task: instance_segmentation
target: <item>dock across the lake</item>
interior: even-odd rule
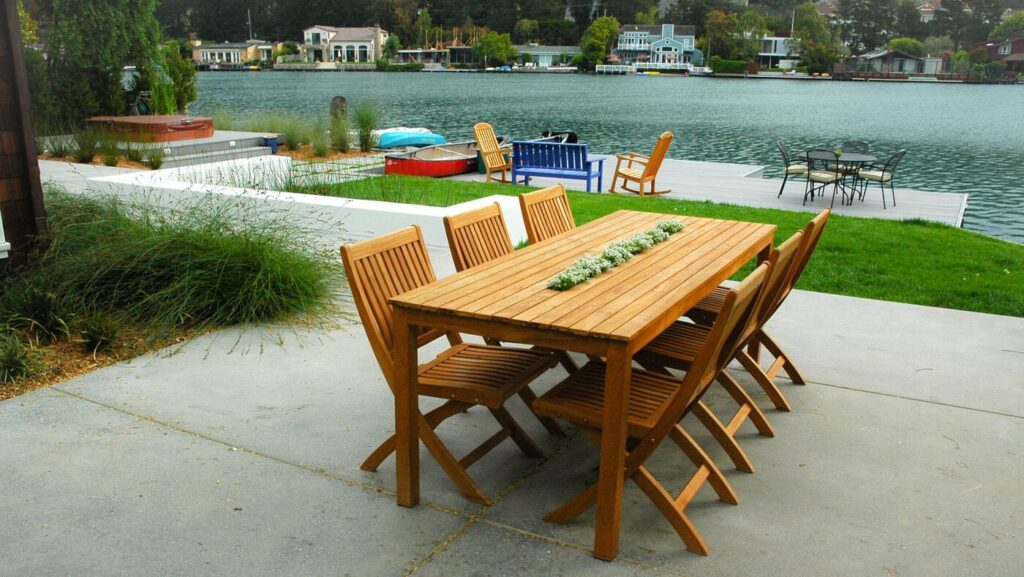
[[[805,181],[801,178],[790,178],[781,197],[777,197],[783,180],[763,178],[763,166],[671,159],[664,159],[656,184],[659,190],[670,189],[671,193],[658,197],[721,203],[795,211],[816,212],[831,204],[831,193],[803,204]],[[896,187],[896,205],[883,209],[881,195],[877,183],[870,183],[865,201],[856,201],[851,205],[840,205],[838,195],[834,214],[899,220],[920,219],[961,227],[968,200],[968,194],[923,191]],[[606,156],[602,191],[607,192],[614,170],[615,156]],[[485,181],[484,175],[472,173],[451,177],[463,180]],[[530,185],[545,186],[559,182],[553,179],[533,178]],[[591,158],[603,157],[592,153]]]

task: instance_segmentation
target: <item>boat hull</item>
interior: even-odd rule
[[[432,177],[447,177],[474,171],[477,165],[476,152],[471,142],[428,147],[403,154],[393,154],[385,156],[385,164],[384,171],[386,175],[402,175]]]

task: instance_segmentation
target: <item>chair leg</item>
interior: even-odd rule
[[[709,456],[683,428],[677,424],[670,432],[670,437],[698,469],[707,471],[707,480],[718,496],[720,501],[735,505],[739,504],[739,498],[721,471]]]
[[[879,182],[883,203],[883,207],[884,211],[887,207],[886,206],[886,200],[885,196],[884,183],[880,182]]]
[[[645,468],[641,467],[632,475],[632,479],[656,506],[670,523],[689,551],[702,555],[708,555],[710,551],[706,543],[683,511],[678,507],[674,498],[666,492],[663,488]]]
[[[891,181],[890,179],[889,184],[892,197],[892,204],[895,208],[896,205],[894,188],[892,179]],[[884,189],[883,191],[883,196],[884,194]]]
[[[464,411],[473,405],[454,401],[449,401],[429,412],[424,417],[428,425],[432,428],[436,428],[442,422],[448,418]],[[379,466],[395,449],[395,435],[392,435],[377,447],[364,461],[360,466],[361,470],[372,472],[376,471]]]
[[[534,457],[544,457],[543,453],[533,440],[525,433],[519,425],[503,406],[496,409],[489,409],[492,414],[502,427],[526,455]]]
[[[795,384],[806,385],[806,380],[793,362],[777,343],[767,333],[762,330],[759,334],[758,338],[768,351],[777,359],[776,363],[778,363],[778,359],[782,359],[781,368],[786,372],[790,379]],[[774,379],[774,372],[772,376]]]
[[[786,183],[788,179],[788,172],[784,173],[784,179],[779,191],[777,198],[780,198],[783,192]]]
[[[692,407],[691,411],[712,435],[727,454],[737,469],[744,472],[753,473],[755,469],[749,458],[732,435],[716,416],[701,400]]]
[[[465,470],[464,466],[457,461],[433,430],[426,426],[425,420],[421,417],[421,430],[420,437],[427,449],[464,496],[471,501],[485,506],[492,504],[490,500]]]
[[[549,417],[540,416],[533,413],[548,432],[558,436],[567,436],[566,431],[553,419]],[[525,387],[517,393],[529,409],[533,412],[532,406],[537,397],[529,387]]]
[[[741,351],[736,357],[748,372],[761,387],[777,409],[783,411],[790,412],[792,409],[790,405],[776,385],[768,376],[756,361],[745,352],[747,351]]]
[[[747,407],[750,419],[761,436],[774,437],[775,433],[773,428],[760,408],[743,388],[727,370],[723,370],[718,376],[718,381],[740,407]]]

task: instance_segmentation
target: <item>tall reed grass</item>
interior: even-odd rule
[[[354,119],[357,131],[360,151],[365,152],[371,151],[375,143],[374,141],[373,132],[376,127],[378,116],[378,112],[375,104],[371,101],[365,101],[356,106],[354,113]]]

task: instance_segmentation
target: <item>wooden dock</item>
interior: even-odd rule
[[[670,189],[671,193],[660,197],[806,212],[816,212],[829,205],[832,196],[818,198],[803,205],[804,179],[792,177],[787,183],[782,196],[777,198],[782,180],[763,178],[763,166],[667,159],[663,163],[657,184],[659,189]],[[896,187],[896,205],[883,209],[880,190],[875,182],[869,186],[865,202],[856,201],[851,205],[839,205],[839,195],[834,210],[836,214],[862,217],[900,220],[920,219],[961,227],[967,204],[968,194],[931,192]],[[607,192],[615,166],[615,159],[613,155],[605,160],[605,174],[602,191]],[[484,181],[484,175],[473,173],[452,177],[458,179]],[[559,182],[551,179],[531,178],[531,185],[544,186]],[[579,187],[578,181],[566,181],[566,185],[574,189]]]

